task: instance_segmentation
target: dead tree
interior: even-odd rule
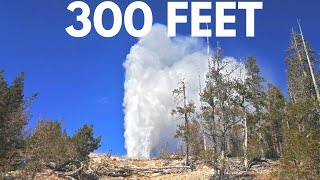
[[[308,63],[310,71],[310,72],[312,79],[313,83],[317,98],[318,101],[320,101],[320,96],[319,91],[315,77],[312,64],[311,63],[309,55],[305,41],[302,30],[300,23],[300,20],[296,21],[298,22],[298,24],[300,32],[302,39],[302,43],[303,41],[304,48],[306,55],[306,56]]]

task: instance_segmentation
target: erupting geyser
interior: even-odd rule
[[[178,87],[178,83],[180,79],[184,78],[187,83],[187,95],[188,99],[192,99],[197,107],[200,107],[199,96],[199,77],[203,88],[205,85],[205,76],[208,71],[208,56],[206,47],[204,41],[194,38],[183,37],[169,38],[167,35],[167,30],[165,26],[156,24],[148,35],[140,39],[138,43],[132,47],[130,52],[127,56],[124,66],[126,70],[125,81],[125,95],[123,104],[125,113],[125,144],[127,151],[127,157],[132,158],[146,159],[150,157],[151,152],[167,144],[175,145],[174,133],[177,125],[183,122],[183,119],[179,120],[171,116],[170,112],[175,105],[172,95],[172,91]],[[228,58],[232,61],[231,66],[238,64],[234,58]]]
[[[124,112],[125,110],[125,143],[128,157],[133,158],[149,158],[151,151],[167,143],[176,142],[173,138],[176,126],[180,122],[172,117],[170,113],[175,104],[172,95],[172,90],[178,86],[178,82],[181,78],[185,78],[188,83],[188,97],[193,99],[196,103],[199,99],[199,86],[198,75],[204,78],[208,68],[207,61],[207,54],[204,42],[198,39],[185,37],[169,38],[167,34],[166,26],[155,24],[148,35],[140,39],[138,43],[132,47],[124,64],[126,70],[125,83]]]

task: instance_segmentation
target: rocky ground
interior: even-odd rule
[[[107,156],[102,154],[91,154],[90,157],[93,167],[97,167],[101,166],[106,167],[106,172],[108,172],[108,168],[113,169],[123,169],[124,175],[123,177],[119,178],[119,176],[111,171],[109,176],[105,176],[100,179],[104,180],[109,179],[153,179],[157,180],[172,179],[179,180],[214,179],[214,170],[210,167],[204,163],[200,161],[195,161],[192,169],[189,167],[183,166],[184,161],[181,159],[173,157],[164,159],[138,160],[131,160],[124,158],[111,156]],[[270,175],[272,167],[277,161],[267,160],[253,163],[249,171],[244,171],[240,170],[243,169],[241,161],[239,158],[229,158],[230,166],[229,172],[228,179],[259,179],[263,180],[271,178]]]
[[[203,162],[199,161],[195,161],[192,169],[188,166],[184,166],[182,159],[172,157],[164,159],[138,160],[127,159],[127,158],[116,156],[112,156],[105,154],[90,154],[90,164],[85,168],[88,173],[92,173],[102,180],[144,180],[150,179],[161,180],[171,179],[176,180],[181,180],[214,179],[214,170]],[[228,159],[230,166],[227,179],[259,179],[264,180],[271,179],[270,172],[271,174],[272,167],[277,161],[267,160],[254,163],[249,171],[242,171],[241,161],[237,157]],[[63,176],[58,172],[46,169],[36,175],[35,179],[43,180],[44,179],[52,180],[75,179],[74,177]],[[93,179],[92,177],[82,178],[83,179]],[[11,172],[17,174],[19,172]]]

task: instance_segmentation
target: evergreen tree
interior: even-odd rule
[[[206,85],[201,95],[201,101],[203,102],[202,115],[203,122],[202,125],[207,138],[211,141],[211,148],[213,151],[213,157],[211,158],[214,166],[220,179],[224,177],[224,173],[226,172],[227,164],[226,156],[230,153],[230,146],[232,129],[240,122],[239,113],[239,104],[235,95],[237,91],[235,84],[236,79],[231,76],[232,74],[238,67],[231,66],[232,60],[225,59],[221,48],[217,47],[216,52],[211,56],[209,71],[206,77]]]
[[[189,123],[191,118],[193,118],[195,111],[195,106],[193,102],[193,101],[187,99],[186,90],[186,84],[184,80],[179,81],[180,86],[176,89],[174,89],[173,94],[177,104],[176,108],[172,110],[171,114],[174,116],[178,116],[178,118],[183,118],[184,120],[184,124],[180,124],[177,129],[175,137],[180,138],[182,138],[184,143],[186,144],[186,160],[185,164],[189,166],[189,157],[190,143],[192,136],[190,129],[190,125]]]
[[[287,65],[288,87],[290,98],[290,100],[287,104],[285,111],[283,134],[283,156],[279,165],[276,169],[275,174],[279,177],[289,179],[319,179],[320,177],[320,128],[320,109],[316,91],[319,78],[318,74],[319,72],[317,67],[316,69],[317,61],[315,55],[315,51],[311,49],[309,43],[302,38],[302,33],[300,34],[293,33],[291,39],[291,44],[288,50],[288,55],[286,59]],[[315,75],[316,84],[313,83],[313,75]]]
[[[32,157],[31,159],[27,158],[27,169],[34,171],[41,169],[44,165],[48,165],[50,163],[54,163],[56,167],[58,164],[62,164],[70,160],[70,159],[74,159],[75,155],[75,150],[74,146],[68,143],[68,137],[66,131],[63,129],[60,121],[52,121],[42,118],[37,122],[35,130],[30,138],[28,139],[26,153],[27,157]]]
[[[30,102],[33,99],[25,100],[23,92],[24,86],[24,73],[21,73],[14,81],[10,86],[4,79],[3,75],[4,71],[0,71],[0,166],[1,172],[8,168],[11,160],[17,155],[18,151],[23,148],[23,127],[27,124],[28,120],[28,115],[26,111]],[[32,96],[35,97],[36,95]]]
[[[266,138],[267,152],[266,151],[267,156],[273,158],[277,157],[281,157],[282,152],[283,134],[284,129],[285,125],[284,117],[285,108],[286,104],[284,95],[282,94],[280,90],[271,84],[268,84],[268,88],[266,98],[266,112],[264,115],[265,122],[263,128],[263,132]]]
[[[316,98],[316,94],[315,89],[313,84],[310,70],[307,59],[307,55],[304,50],[304,46],[303,41],[301,35],[293,32],[291,38],[291,43],[287,51],[287,58],[286,56],[287,67],[288,87],[291,102],[296,102],[302,100],[312,98]],[[312,68],[317,67],[317,61],[315,57],[315,51],[311,48],[309,42],[305,41],[306,45],[308,54],[310,59]],[[316,81],[319,82],[319,73],[318,69],[314,69],[316,76]]]
[[[244,103],[247,103],[245,110],[245,114],[246,124],[248,129],[247,133],[248,139],[248,154],[249,158],[255,158],[264,157],[265,153],[264,137],[261,129],[263,125],[263,121],[264,121],[262,117],[265,104],[264,99],[265,101],[265,93],[263,90],[263,83],[265,82],[264,78],[260,74],[260,69],[256,62],[256,60],[253,56],[249,56],[245,64],[246,75],[244,85],[244,92],[242,93],[244,97]]]
[[[93,132],[93,126],[86,124],[81,128],[71,137],[67,135],[66,130],[62,126],[60,121],[51,121],[44,118],[41,118],[37,123],[35,131],[32,133],[31,137],[27,139],[27,146],[25,151],[26,161],[25,165],[25,169],[34,173],[46,166],[58,170],[64,170],[69,164],[80,163],[78,162],[86,163],[88,159],[88,155],[100,147],[101,136],[95,138]]]
[[[76,149],[77,153],[77,159],[80,160],[85,160],[87,159],[89,154],[94,151],[100,147],[101,136],[99,136],[96,138],[94,137],[93,130],[93,125],[88,125],[86,124],[81,128],[71,137],[71,141],[74,145]]]
[[[288,104],[285,115],[285,121],[287,122],[287,126],[284,129],[283,156],[279,165],[276,169],[276,176],[286,179],[319,179],[320,177],[320,125],[318,120],[320,115],[317,109],[320,108],[317,100],[313,99],[314,100],[302,101]]]

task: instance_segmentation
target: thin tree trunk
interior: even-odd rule
[[[188,115],[185,111],[185,119],[186,133],[186,137],[185,135],[186,141],[186,166],[190,165],[189,164],[189,137],[188,139],[189,131],[189,126]],[[184,81],[183,84],[183,88],[184,104],[184,108],[185,110],[187,106],[186,102],[187,104],[186,99],[186,89]]]
[[[260,152],[261,158],[264,158],[265,157],[264,153],[265,155],[263,148],[262,144],[263,146],[263,140],[261,132],[258,133],[258,134],[260,141],[261,145],[260,143]]]
[[[282,144],[283,143],[279,142],[279,146],[280,154],[279,154],[281,158],[283,155]]]
[[[242,99],[241,106],[244,113],[244,142],[243,147],[244,155],[243,153],[244,157],[243,155],[244,161],[244,167],[247,172],[248,168],[248,161],[247,157],[248,141],[248,134],[247,119],[247,115],[244,103],[245,103],[245,97],[243,94]],[[241,82],[244,82],[244,77],[242,75],[242,68],[240,68],[240,74]]]
[[[248,169],[248,165],[247,152],[248,138],[247,133],[248,135],[247,124],[246,116],[245,115],[244,122],[244,166],[246,171]]]
[[[299,28],[300,30],[300,34],[301,34],[304,47],[304,48],[306,55],[310,71],[310,72],[312,79],[316,94],[318,102],[319,100],[320,102],[320,96],[318,88],[314,74],[312,65],[310,59],[308,51],[306,45],[303,34],[302,30],[299,19],[298,21]]]
[[[205,151],[207,150],[207,146],[205,133],[203,133],[203,147]],[[200,96],[202,95],[202,90],[201,81],[201,77],[200,74],[198,78],[199,84],[199,88]],[[200,98],[201,111],[202,113],[204,108],[203,107],[203,102],[201,98]],[[208,42],[208,56],[209,54],[209,40]]]
[[[296,38],[293,29],[292,32],[293,37],[294,41],[295,47],[296,50],[300,61],[301,67],[303,71],[304,76],[307,77],[307,75],[303,65],[303,61],[300,53],[299,50]]]

